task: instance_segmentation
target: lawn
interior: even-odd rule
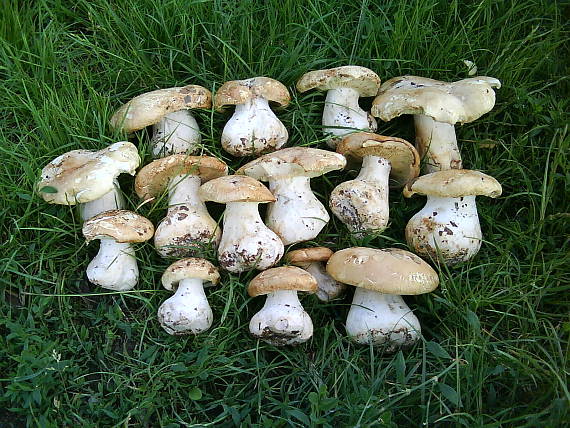
[[[0,249],[0,426],[84,427],[107,426],[374,426],[559,427],[569,422],[570,197],[570,152],[569,4],[553,0],[409,1],[284,0],[254,1],[187,0],[153,1],[3,1],[0,19]],[[263,303],[263,298],[249,299],[245,286],[256,273],[222,274],[222,286],[207,292],[215,317],[213,329],[196,337],[167,336],[156,320],[157,307],[171,294],[160,287],[160,275],[170,262],[157,256],[150,243],[137,245],[141,279],[135,292],[111,293],[88,284],[84,268],[97,251],[97,244],[85,245],[76,209],[46,204],[33,189],[41,168],[55,156],[76,148],[98,149],[127,137],[112,132],[108,122],[114,110],[133,96],[159,88],[199,83],[213,91],[225,81],[263,75],[278,79],[290,88],[293,103],[278,114],[290,132],[289,144],[325,148],[319,123],[325,96],[316,92],[297,94],[293,84],[306,71],[349,64],[368,66],[384,80],[406,73],[450,81],[468,77],[464,60],[474,61],[479,73],[502,80],[495,108],[475,122],[456,127],[465,167],[483,171],[503,183],[502,197],[477,199],[485,241],[477,258],[453,267],[436,266],[442,283],[434,293],[406,299],[422,322],[423,338],[411,350],[390,354],[349,342],[343,326],[352,295],[325,305],[309,295],[301,301],[316,325],[313,339],[299,347],[275,348],[248,336],[247,322]],[[314,242],[337,249],[353,246],[406,248],[404,230],[407,220],[424,205],[424,197],[406,199],[395,190],[391,197],[391,226],[381,235],[356,239],[334,218]],[[204,152],[224,159],[233,171],[244,163],[222,152],[219,140],[228,113],[202,111],[195,114],[203,132]],[[164,215],[166,203],[140,206],[133,189],[133,178],[123,175],[120,180],[131,208],[157,222]],[[414,140],[412,119],[408,115],[380,125],[378,133]],[[357,172],[335,172],[311,182],[323,201],[334,186]],[[138,144],[144,162],[149,162],[148,135],[140,134],[130,140]],[[223,206],[215,205],[211,212],[219,219]]]

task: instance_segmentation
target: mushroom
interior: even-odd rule
[[[318,287],[316,293],[319,300],[326,302],[330,301],[339,297],[346,291],[346,285],[335,280],[327,273],[324,264],[332,256],[333,251],[325,247],[314,247],[312,248],[305,248],[292,251],[286,254],[285,258],[286,262],[292,265],[297,266],[307,271],[316,279]]]
[[[259,274],[251,280],[248,286],[248,294],[252,297],[267,295],[263,308],[252,317],[249,326],[250,333],[257,338],[275,346],[295,345],[305,342],[311,338],[313,333],[313,324],[309,314],[305,311],[298,298],[297,291],[313,293],[317,290],[317,281],[312,275],[297,267],[286,266],[269,269]]]
[[[362,132],[346,136],[337,147],[337,152],[341,153],[349,159],[359,160],[363,163],[359,174],[355,179],[341,183],[332,191],[329,201],[329,205],[333,213],[348,227],[350,231],[359,234],[366,232],[380,233],[387,227],[389,219],[389,184],[394,187],[403,185],[409,180],[416,177],[419,173],[420,158],[414,147],[406,141],[399,138],[382,136],[375,134]]]
[[[161,325],[168,334],[174,335],[199,334],[209,329],[213,321],[213,314],[203,288],[216,285],[220,278],[217,268],[208,261],[200,258],[187,258],[175,262],[166,269],[162,276],[161,281],[164,288],[171,291],[176,288],[175,294],[161,304],[158,310],[158,318]]]
[[[343,155],[324,150],[302,147],[293,147],[280,150],[260,157],[241,167],[235,174],[243,174],[261,181],[269,181],[269,188],[276,199],[275,203],[270,203],[268,207],[266,221],[267,226],[277,234],[285,245],[310,240],[316,237],[328,222],[330,217],[326,209],[313,193],[310,186],[310,179],[334,170],[342,169],[347,162]]]
[[[89,264],[86,271],[89,281],[104,288],[119,291],[127,291],[135,287],[138,281],[139,273],[137,263],[131,243],[148,241],[154,233],[154,227],[148,219],[133,212],[125,210],[110,210],[101,213],[87,220],[83,225],[82,232],[88,243],[94,240],[100,240],[100,247],[96,256]]]
[[[122,173],[134,174],[141,161],[136,146],[129,142],[117,142],[99,151],[83,150],[73,150],[57,157],[42,169],[41,178],[37,185],[41,197],[48,203],[67,205],[73,205],[80,204],[81,217],[84,221],[104,211],[123,208],[123,202],[117,178]]]
[[[218,252],[218,259],[221,266],[228,271],[236,273],[253,269],[264,270],[276,264],[283,255],[284,247],[280,238],[263,223],[258,210],[259,203],[275,202],[275,199],[269,190],[260,182],[247,176],[231,175],[212,180],[202,185],[199,192],[200,196],[203,200],[227,204],[223,220],[223,230]]]
[[[327,264],[327,272],[336,280],[356,287],[351,307],[346,320],[346,329],[349,337],[357,343],[377,346],[382,345],[387,352],[393,352],[400,348],[407,348],[417,341],[421,331],[419,320],[405,303],[401,295],[415,295],[432,292],[440,283],[437,273],[424,261],[412,253],[396,248],[378,249],[354,247],[341,250],[333,254]]]
[[[138,196],[145,200],[155,198],[167,189],[169,207],[166,215],[157,227],[154,239],[155,248],[162,257],[185,257],[195,255],[198,250],[210,243],[217,247],[221,237],[221,232],[217,223],[210,215],[204,202],[199,195],[199,189],[201,184],[210,180],[227,174],[227,166],[224,162],[213,157],[201,156],[189,156],[181,154],[175,154],[154,161],[142,168],[137,175],[135,181],[135,190]]]
[[[356,130],[376,132],[377,126],[375,119],[359,107],[359,97],[372,97],[377,94],[381,81],[377,74],[368,68],[357,66],[342,66],[336,68],[321,70],[311,71],[303,75],[297,83],[297,90],[302,93],[314,89],[327,92],[322,119],[323,131],[325,135],[330,137],[326,143],[334,149],[342,137]]]
[[[157,158],[175,154],[192,154],[198,150],[201,138],[198,124],[189,109],[210,109],[212,104],[212,96],[209,90],[197,85],[188,85],[183,87],[175,87],[157,90],[140,95],[132,99],[117,110],[111,118],[111,127],[129,133],[142,129],[148,126],[153,126],[153,134],[151,142],[153,157]]]
[[[500,183],[492,177],[477,171],[467,170],[445,170],[422,176],[407,184],[403,192],[405,197],[410,197],[416,193],[427,196],[427,202],[423,209],[417,213],[411,218],[406,227],[406,238],[409,246],[419,255],[436,259],[440,256],[443,261],[448,265],[468,260],[476,255],[480,248],[482,240],[482,234],[475,199],[478,194],[495,198],[501,195],[502,191]]]
[[[281,107],[287,106],[290,101],[290,96],[286,87],[278,81],[267,77],[255,77],[250,79],[225,82],[216,92],[214,104],[216,109],[220,110],[229,105],[235,105],[235,112],[225,126],[222,133],[221,141],[223,149],[234,156],[240,156],[256,155],[279,149],[287,142],[288,136],[287,130],[270,108],[269,101]]]
[[[416,134],[416,146],[421,157],[426,159],[426,173],[452,169],[462,169],[462,163],[454,127],[456,123],[467,123],[475,120],[492,109],[495,103],[495,93],[492,88],[501,88],[501,81],[490,77],[480,76],[449,83],[416,76],[403,76],[388,80],[381,87],[373,103],[371,111],[373,115],[387,121],[404,114],[414,114]]]

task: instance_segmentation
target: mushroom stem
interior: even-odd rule
[[[244,156],[269,152],[278,149],[285,144],[288,138],[288,133],[285,127],[273,112],[270,107],[267,99],[260,97],[256,97],[248,100],[241,104],[237,104],[235,108],[235,112],[225,126],[222,133],[221,141],[223,149],[236,156]]]
[[[363,344],[381,345],[385,346],[387,352],[393,352],[400,348],[404,348],[410,346],[418,339],[421,329],[419,321],[400,295],[385,294],[361,288],[356,288],[352,304],[346,322],[346,329],[349,336],[358,343]]]
[[[284,250],[283,244],[279,237],[264,224],[259,214],[258,208],[259,202],[228,202],[224,214],[222,239],[219,246],[218,257],[221,266],[231,272],[241,272],[255,268],[259,270],[267,269],[276,263],[282,257]]]
[[[330,217],[326,209],[310,189],[310,177],[298,176],[274,180],[269,182],[269,188],[275,197],[277,201],[269,204],[267,212],[266,223],[269,228],[279,235],[284,245],[310,240],[315,238],[328,222]]]
[[[201,184],[201,177],[181,174],[171,178],[169,184],[169,207],[166,215],[157,227],[154,239],[155,246],[160,255],[164,257],[173,256],[188,256],[194,254],[199,246],[207,244],[212,240],[216,245],[220,239],[221,233],[216,222],[210,215],[205,204],[201,199],[198,192]]]
[[[460,152],[458,147],[454,125],[436,121],[431,117],[424,115],[414,115],[414,119],[416,135],[416,147],[422,159],[425,159],[425,173],[427,174],[441,170],[458,169],[462,169],[462,161]]]
[[[482,240],[482,234],[475,200],[476,196],[450,197],[443,197],[427,196],[426,205],[410,219],[406,227],[406,237],[408,244],[418,254],[436,259],[441,255],[446,264],[450,265],[467,260],[476,255],[480,248]]]
[[[172,335],[194,334],[198,334],[207,330],[211,327],[213,320],[213,313],[206,296],[204,289],[202,279],[188,278],[180,281],[177,289],[174,295],[162,303],[158,310],[158,318],[161,325],[165,331]]]
[[[375,156],[364,156],[362,166],[359,175],[353,180],[346,181],[337,186],[330,195],[330,206],[332,211],[352,232],[359,233],[366,231],[382,232],[386,227],[389,220],[389,179],[391,168],[390,162],[383,158]]]
[[[117,291],[125,291],[130,290],[136,286],[138,279],[139,273],[133,247],[128,243],[119,243],[111,238],[100,238],[100,247],[97,254],[88,265],[86,273],[90,282],[105,288]]]
[[[81,204],[79,204],[80,214],[83,221],[85,221],[105,211],[111,210],[122,209],[124,206],[124,198],[120,190],[119,182],[115,179],[113,180],[114,186],[112,190],[111,190],[101,197],[92,201]]]
[[[185,154],[194,152],[195,148],[201,141],[201,137],[198,124],[189,110],[179,110],[166,115],[158,122],[152,126],[153,135],[151,140],[152,150],[152,154],[154,158],[165,157],[174,154]]]
[[[322,117],[323,131],[326,134],[332,134],[333,138],[326,143],[334,149],[340,138],[356,130],[361,130],[374,132],[377,128],[376,120],[359,106],[359,92],[351,88],[328,89]]]
[[[319,300],[327,302],[336,298],[343,294],[346,288],[346,285],[333,279],[326,271],[324,264],[321,262],[311,262],[302,268],[312,275],[317,281],[318,287],[316,294]]]
[[[313,330],[312,320],[301,304],[298,298],[297,291],[291,290],[280,290],[267,294],[266,301],[262,309],[252,317],[249,327],[251,334],[264,341],[275,346],[299,344],[305,342],[312,336]]]

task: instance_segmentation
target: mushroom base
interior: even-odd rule
[[[94,259],[89,263],[86,273],[90,282],[103,288],[118,291],[127,291],[133,289],[138,282],[139,272],[136,259],[134,255],[134,249],[129,243],[118,243],[110,238],[102,238],[100,241],[100,248],[98,253]]]
[[[482,235],[474,196],[467,196],[456,198],[447,198],[428,196],[425,207],[411,218],[406,227],[406,238],[409,246],[419,255],[432,258],[436,260],[440,258],[448,265],[466,261],[475,256],[481,247]]]
[[[168,114],[156,124],[152,126],[153,132],[153,136],[151,141],[153,158],[157,158],[169,156],[173,154],[191,154],[195,152],[201,141],[201,137],[198,124],[192,114],[187,110],[180,110]]]
[[[351,339],[360,344],[383,346],[386,352],[394,352],[399,349],[411,346],[418,340],[421,330],[420,324],[418,319],[406,304],[401,296],[397,295],[384,294],[362,288],[356,288],[352,304],[346,322],[346,330]]]
[[[257,338],[272,345],[277,346],[293,345],[303,343],[310,339],[313,333],[313,326],[311,318],[302,306],[298,298],[296,291],[286,290],[281,290],[267,294],[266,301],[262,309],[252,317],[249,326],[250,333]]]

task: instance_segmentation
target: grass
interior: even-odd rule
[[[568,358],[570,276],[569,237],[569,33],[570,5],[550,0],[482,0],[477,2],[272,0],[263,2],[181,1],[40,0],[33,2],[2,1],[0,24],[0,248],[0,333],[0,426],[71,426],[378,426],[557,427],[569,422]],[[468,77],[464,59],[475,61],[480,73],[502,80],[494,111],[457,129],[465,165],[496,177],[505,188],[501,199],[479,198],[478,206],[486,242],[476,259],[452,268],[440,267],[441,287],[433,294],[407,299],[423,324],[423,339],[413,349],[391,355],[348,342],[343,325],[351,297],[327,305],[307,296],[302,302],[316,324],[314,338],[302,347],[278,349],[249,338],[246,325],[264,299],[248,299],[244,287],[254,274],[223,275],[223,286],[207,292],[216,317],[212,330],[197,337],[169,337],[156,322],[156,309],[169,294],[159,286],[160,275],[169,262],[158,257],[148,243],[137,248],[142,281],[135,292],[109,293],[88,284],[84,271],[97,246],[85,246],[80,231],[81,223],[74,208],[46,205],[33,190],[41,167],[65,150],[101,148],[126,136],[113,134],[109,127],[110,114],[130,97],[152,89],[194,83],[214,90],[227,80],[267,74],[291,87],[293,103],[278,114],[290,131],[290,143],[324,148],[319,127],[324,95],[316,93],[296,94],[293,84],[305,71],[353,63],[373,68],[383,80],[407,73],[448,80]],[[422,198],[406,200],[397,192],[391,192],[391,226],[383,235],[357,240],[334,218],[315,242],[337,249],[355,245],[406,247],[403,232],[407,220],[424,204]],[[196,114],[204,135],[204,152],[223,158],[235,170],[242,162],[222,153],[219,140],[226,115],[208,111]],[[409,116],[381,124],[379,132],[414,140]],[[313,180],[313,187],[324,200],[337,183],[356,174],[353,170]],[[132,210],[138,208],[131,177],[120,177]],[[156,222],[164,214],[164,204],[138,210]],[[145,162],[150,161],[145,134],[136,137]]]

